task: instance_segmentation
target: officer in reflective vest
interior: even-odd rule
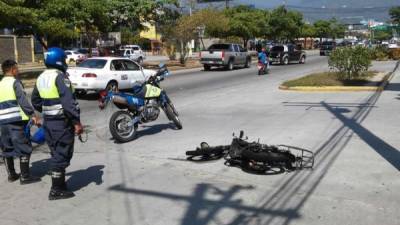
[[[34,109],[26,97],[22,84],[18,76],[19,76],[17,63],[13,60],[7,60],[2,63],[2,69],[4,77],[0,82],[0,122],[1,130],[2,154],[8,175],[8,181],[13,182],[19,179],[21,184],[27,184],[40,181],[40,178],[35,177],[30,174],[29,162],[32,151],[32,146],[30,140],[25,136],[24,129],[31,117],[33,122],[36,126],[39,122],[39,118],[34,115]],[[14,157],[20,157],[20,167],[21,175],[17,174],[14,167]]]
[[[74,193],[68,189],[65,180],[65,170],[69,165],[73,155],[75,134],[79,135],[84,131],[80,122],[80,111],[79,106],[73,94],[71,84],[66,74],[67,65],[65,61],[66,56],[63,50],[59,48],[50,48],[46,54],[45,64],[47,68],[38,78],[34,89],[32,93],[32,102],[35,109],[41,112],[44,120],[43,124],[45,132],[45,139],[51,151],[51,157],[50,164],[51,168],[52,184],[49,196],[49,200],[54,200],[74,197]]]

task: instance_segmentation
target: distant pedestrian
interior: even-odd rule
[[[36,126],[39,122],[39,118],[35,116],[33,107],[28,100],[24,91],[24,88],[19,78],[18,64],[13,60],[6,60],[1,65],[4,76],[0,83],[0,113],[1,141],[3,146],[2,153],[8,175],[8,181],[13,182],[19,179],[21,184],[27,184],[40,181],[40,178],[35,177],[30,174],[30,169],[29,164],[32,151],[32,146],[30,140],[25,136],[24,129],[30,119],[31,119]],[[14,157],[20,157],[20,168],[21,174],[17,174],[14,167]]]

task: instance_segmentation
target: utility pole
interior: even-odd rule
[[[225,5],[227,10],[229,7],[229,0],[225,0]]]

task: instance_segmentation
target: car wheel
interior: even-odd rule
[[[75,95],[77,98],[81,98],[88,93],[87,92],[86,90],[77,90],[76,92],[75,90]]]
[[[250,68],[251,66],[251,59],[247,59],[245,64],[245,68]]]
[[[141,57],[138,58],[138,62],[141,66],[143,63],[143,58]]]
[[[209,71],[211,68],[211,66],[206,64],[203,65],[205,71]]]
[[[115,81],[111,81],[107,84],[106,89],[107,91],[111,91],[116,92],[118,91],[118,83]]]
[[[228,62],[227,69],[229,70],[233,70],[234,68],[233,60],[231,60]]]
[[[300,64],[304,64],[305,63],[305,59],[306,57],[304,55],[300,58],[299,63]]]
[[[288,65],[289,63],[288,57],[284,57],[282,61],[283,63],[283,65]]]

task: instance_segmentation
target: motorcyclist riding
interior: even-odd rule
[[[261,52],[259,52],[258,57],[258,62],[259,66],[261,64],[262,66],[262,70],[265,72],[262,72],[262,74],[267,73],[268,65],[269,65],[268,58],[269,55],[265,48],[262,48]]]

